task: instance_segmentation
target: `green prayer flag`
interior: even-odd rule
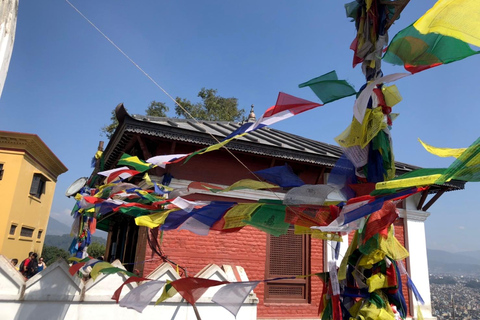
[[[316,78],[310,80],[299,85],[299,89],[307,86],[311,88],[312,90],[317,96],[324,104],[346,97],[351,96],[356,94],[355,90],[347,81],[343,80],[339,80],[335,71],[330,72]]]
[[[435,183],[438,184],[442,184],[452,179],[474,182],[480,181],[480,137],[475,142],[462,153],[447,169],[444,173]]]
[[[251,218],[250,220],[243,220],[243,222],[267,233],[271,234],[275,236],[279,236],[287,233],[289,228],[290,224],[285,222],[285,210],[286,206],[280,205],[265,204],[258,209]]]
[[[132,167],[136,170],[140,172],[142,172],[146,171],[151,168],[152,165],[140,159],[136,156],[132,156],[128,154],[124,153],[121,157],[117,164],[118,165],[126,165]]]
[[[387,51],[383,57],[383,60],[395,65],[404,65],[405,69],[413,73],[418,72],[436,66],[449,63],[463,59],[480,52],[472,49],[467,43],[452,37],[445,36],[435,33],[421,34],[412,24],[395,35],[390,44]]]

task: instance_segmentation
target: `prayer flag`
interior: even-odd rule
[[[144,283],[130,291],[122,300],[121,298],[119,305],[122,307],[130,308],[135,310],[141,312],[146,308],[153,298],[160,290],[165,285],[165,281],[160,281],[151,281]]]
[[[287,233],[289,228],[290,224],[285,222],[285,206],[279,203],[277,204],[265,204],[260,207],[255,213],[249,221],[244,220],[245,223],[270,234],[275,236],[279,236]]]
[[[364,232],[363,241],[364,243],[370,239],[374,235],[381,232],[382,230],[386,229],[395,221],[398,216],[395,204],[391,201],[385,201],[381,209],[371,214],[364,228]]]
[[[423,34],[432,33],[436,33],[456,38],[463,41],[471,44],[480,47],[480,2],[476,0],[439,0],[436,4],[414,23],[414,27]]]
[[[133,276],[131,277],[129,277],[114,293],[111,299],[116,301],[118,303],[124,286],[130,283],[135,282],[147,281],[151,279],[141,277]]]
[[[111,174],[107,177],[106,182],[106,183],[110,183],[116,181],[126,179],[131,177],[141,172],[134,170],[126,169],[124,170],[118,171]]]
[[[155,305],[157,305],[162,302],[172,297],[179,292],[171,285],[172,280],[166,280],[166,285],[165,283],[164,289],[161,295],[157,300],[155,303]],[[178,264],[177,266],[177,274],[178,272]]]
[[[381,209],[383,205],[384,199],[377,199],[377,200],[362,206],[349,212],[344,215],[345,219],[344,220],[344,224],[347,224],[351,222],[361,218],[365,216]]]
[[[102,269],[107,268],[111,268],[113,267],[110,263],[106,262],[97,262],[93,267],[90,273],[90,277],[95,281],[99,274]]]
[[[140,226],[144,226],[152,229],[158,227],[158,226],[163,224],[165,220],[171,212],[179,210],[177,209],[172,209],[149,214],[151,215],[145,215],[135,218],[135,221],[136,225]]]
[[[452,179],[457,179],[465,181],[480,181],[480,138],[479,138],[471,145],[449,166],[445,172],[435,183],[438,184],[442,184]]]
[[[216,292],[212,298],[212,301],[223,307],[233,314],[236,317],[243,303],[249,294],[259,283],[259,281],[253,281],[251,282],[241,282],[231,283],[227,284],[221,288]]]
[[[304,204],[319,205],[323,205],[329,193],[331,193],[334,189],[334,187],[327,185],[320,184],[318,185],[305,185],[298,187],[293,188],[286,193],[284,197],[283,204],[288,205],[300,205]]]
[[[107,177],[111,174],[116,172],[124,170],[128,170],[129,168],[125,166],[123,167],[117,168],[109,170],[103,171],[96,173],[99,175]]]
[[[224,216],[225,223],[222,229],[229,229],[243,227],[247,224],[243,220],[247,221],[251,219],[252,214],[263,204],[259,203],[245,203],[241,204],[238,204],[229,209]]]
[[[200,201],[189,201],[184,199],[180,197],[177,197],[170,203],[181,209],[187,212],[190,212],[195,208],[199,206],[204,206],[209,203],[208,202]]]
[[[259,176],[264,179],[277,185],[284,188],[297,187],[301,186],[305,184],[293,171],[291,167],[286,163],[282,166],[277,166],[269,168],[263,170],[255,171],[254,174]]]
[[[187,229],[193,232],[197,229],[201,234],[208,234],[209,228],[216,222],[222,218],[226,211],[237,203],[231,202],[222,202],[218,201],[216,202],[212,202],[208,205],[201,208],[193,211],[191,216],[182,226],[183,229]],[[192,228],[188,228],[189,220]],[[199,224],[191,220],[193,219],[199,222]],[[187,225],[184,224],[187,223]]]
[[[248,189],[258,190],[259,189],[274,189],[278,188],[278,186],[265,182],[256,180],[248,179],[243,179],[236,182],[230,186],[222,190],[216,191],[218,190],[211,190],[214,192],[225,192],[237,190]]]
[[[276,104],[268,109],[253,125],[245,131],[248,132],[264,126],[266,126],[291,117],[301,113],[323,105],[317,103],[306,100],[281,92],[280,92],[278,96]]]
[[[467,149],[465,148],[459,148],[455,149],[449,148],[440,148],[434,147],[425,143],[421,140],[418,137],[418,140],[427,151],[432,154],[436,155],[440,157],[452,157],[457,158]]]
[[[364,119],[365,113],[367,109],[368,102],[372,94],[376,94],[373,91],[378,84],[385,83],[393,82],[400,79],[412,75],[409,73],[396,73],[385,76],[381,77],[369,82],[365,88],[360,93],[355,101],[354,106],[354,116],[359,123],[362,124]]]
[[[140,172],[142,172],[146,171],[152,167],[152,165],[140,159],[136,156],[132,156],[125,153],[121,155],[121,157],[117,164],[118,165],[126,165],[132,167],[136,170]]]
[[[337,74],[335,70],[330,72],[316,78],[310,80],[299,85],[299,89],[308,86],[317,96],[324,104],[356,94],[355,90],[347,81],[343,80],[338,80]]]
[[[158,166],[162,168],[165,168],[166,164],[177,159],[185,157],[189,155],[190,154],[172,154],[168,155],[161,155],[152,157],[146,160],[147,163],[150,163]]]
[[[170,284],[182,295],[182,297],[186,300],[192,305],[194,305],[207,289],[211,287],[230,283],[226,281],[219,281],[201,278],[188,277],[186,278],[182,278],[174,281]]]
[[[192,214],[191,212],[187,212],[183,210],[179,210],[177,211],[172,211],[167,217],[162,225],[160,225],[160,230],[164,231],[165,230],[172,230],[177,228],[187,220]]]
[[[479,51],[475,51],[465,42],[449,36],[433,33],[422,34],[412,25],[398,32],[391,42],[383,58],[386,61],[395,65],[403,65],[407,71],[414,73],[422,71],[439,65],[451,63],[479,53]]]

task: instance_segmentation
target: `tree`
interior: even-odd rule
[[[97,242],[93,242],[88,246],[87,251],[88,255],[94,258],[96,258],[104,255],[106,249],[104,245]]]
[[[118,122],[117,117],[116,119],[115,109],[113,109],[111,113],[111,119],[110,117],[111,122],[109,125],[105,125],[105,126],[101,128],[101,132],[109,139],[110,139],[119,123]]]
[[[147,116],[164,117],[166,117],[166,112],[170,111],[169,110],[169,107],[164,103],[162,102],[152,101],[149,106],[145,111]]]
[[[207,120],[218,121],[222,120],[227,121],[241,121],[245,111],[244,109],[238,109],[238,99],[234,98],[225,98],[217,95],[217,89],[208,89],[202,88],[198,94],[202,101],[203,102],[193,103],[188,100],[177,97],[176,102],[181,105],[183,109],[177,105],[175,107],[175,112],[177,116],[185,118],[193,118],[201,120]]]
[[[210,89],[202,88],[198,94],[198,95],[202,100],[202,102],[193,103],[186,99],[178,97],[176,99],[175,113],[179,117],[188,119],[192,117],[199,120],[224,121],[240,121],[244,118],[245,109],[238,109],[238,99],[232,97],[230,98],[225,98],[217,95],[217,89]],[[166,113],[169,111],[169,107],[163,102],[158,102],[154,100],[150,104],[145,111],[147,116],[166,117]],[[114,108],[111,113],[111,123],[101,128],[101,132],[109,139],[111,138],[118,124]],[[178,105],[179,103],[183,108]]]
[[[69,254],[66,250],[62,249],[52,246],[48,246],[44,245],[42,252],[42,256],[44,259],[44,261],[47,266],[51,264],[57,260],[58,258],[62,258],[66,261],[70,255]]]

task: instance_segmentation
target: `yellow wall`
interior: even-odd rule
[[[41,255],[47,225],[54,194],[58,171],[67,170],[36,135],[27,135],[30,140],[26,143],[21,144],[19,149],[12,145],[5,146],[0,143],[0,161],[3,165],[4,172],[0,185],[0,253],[10,259],[16,258],[20,261],[27,257],[29,251],[36,252]],[[30,194],[34,174],[41,174],[47,181],[45,187],[45,193],[38,198]],[[21,236],[22,227],[34,230],[31,237]],[[12,223],[17,226],[13,235],[9,235]],[[57,167],[52,165],[52,158]],[[0,138],[4,132],[0,131]]]

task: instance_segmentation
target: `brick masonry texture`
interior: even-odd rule
[[[232,233],[222,233],[212,230],[208,236],[199,236],[185,230],[164,232],[162,248],[167,257],[182,266],[187,266],[188,276],[194,276],[208,264],[243,266],[250,280],[261,280],[265,279],[266,248],[267,234],[254,228],[247,226],[239,231]],[[310,277],[310,303],[271,303],[265,302],[264,295],[265,286],[261,282],[254,291],[259,299],[257,313],[258,319],[267,318],[288,319],[314,318],[318,316],[318,308],[322,291],[322,282],[316,277]],[[310,273],[324,272],[324,244],[322,240],[311,239],[310,247],[311,255]],[[395,235],[401,244],[405,245],[404,223],[403,219],[399,219],[394,223],[395,229]],[[148,275],[161,263],[157,260],[145,263],[144,275]],[[406,285],[406,276],[401,278],[403,292],[408,306],[409,302],[408,289]],[[156,258],[151,249],[147,246],[145,260]]]

